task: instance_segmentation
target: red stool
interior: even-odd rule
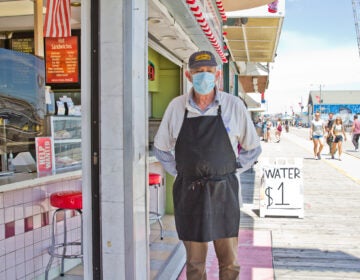
[[[64,259],[66,258],[70,259],[81,258],[83,257],[83,231],[82,204],[82,191],[60,191],[50,195],[50,202],[51,206],[58,208],[54,213],[52,217],[52,231],[51,244],[48,250],[48,252],[51,256],[46,268],[45,275],[45,279],[48,280],[48,274],[52,264],[54,257],[61,258],[61,276],[64,276]],[[67,230],[66,211],[68,210],[73,210],[79,213],[81,218],[81,242],[67,242]],[[56,223],[56,217],[59,212],[63,212],[64,232],[64,237],[62,243],[56,243],[55,233]],[[81,251],[80,254],[67,254],[66,250],[68,246],[80,246]],[[62,247],[62,252],[59,251]]]
[[[157,194],[156,199],[156,212],[152,211],[148,212],[150,213],[150,220],[157,220],[160,226],[160,237],[162,241],[163,239],[163,228],[162,219],[161,221],[162,215],[160,214],[159,207],[159,199],[160,201],[159,194],[159,189],[161,185],[161,175],[156,173],[149,173],[149,187],[154,187],[152,188],[156,189]]]

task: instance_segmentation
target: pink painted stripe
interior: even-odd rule
[[[259,280],[274,280],[274,276],[272,257],[272,248],[271,235],[270,231],[239,230],[239,244],[238,251],[239,263],[241,267],[240,276],[240,280],[250,280],[254,279]],[[207,280],[218,280],[218,263],[212,241],[209,245],[206,267],[207,271]],[[180,274],[178,280],[186,280],[186,268],[185,266]]]

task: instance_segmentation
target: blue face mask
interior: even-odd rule
[[[209,94],[213,89],[215,86],[215,76],[213,73],[205,72],[199,72],[201,73],[197,73],[192,76],[192,80],[193,86],[196,92],[203,95]]]

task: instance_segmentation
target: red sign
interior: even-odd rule
[[[53,168],[53,161],[52,142],[52,138],[50,137],[35,137],[36,152],[37,172],[40,173],[48,172],[52,172]]]
[[[47,84],[68,83],[79,83],[79,74],[78,37],[73,35],[72,37],[56,38],[45,38],[45,52],[46,82]]]

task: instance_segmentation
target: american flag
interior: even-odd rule
[[[70,22],[71,18],[71,13],[70,0],[47,0],[47,8],[44,26],[44,37],[71,37],[71,26]]]

